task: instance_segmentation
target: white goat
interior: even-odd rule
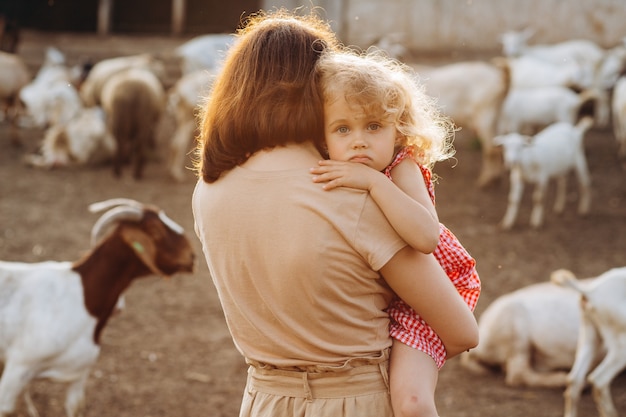
[[[81,108],[73,118],[65,123],[52,126],[46,130],[39,153],[24,156],[24,162],[29,165],[40,168],[55,168],[73,165],[82,165],[90,163],[98,163],[110,160],[115,155],[117,146],[113,137],[107,130],[104,111],[99,107]]]
[[[190,149],[197,126],[196,119],[196,111],[202,100],[208,94],[214,75],[206,70],[199,70],[187,74],[177,81],[168,94],[168,112],[173,114],[176,124],[176,129],[170,144],[168,158],[168,165],[171,176],[178,181],[184,180],[184,166],[185,158]]]
[[[623,74],[626,69],[626,37],[622,40],[622,44],[617,45],[607,50],[601,66],[596,71],[596,75],[598,79],[598,87],[601,87],[609,89],[613,87],[619,77]]]
[[[43,83],[35,82],[28,85],[21,93],[21,99],[25,103],[27,112],[35,127],[42,128],[53,126],[60,124],[66,123],[78,114],[83,107],[78,91],[74,86],[66,81],[52,83]]]
[[[511,84],[513,88],[531,88],[553,86],[575,87],[580,89],[589,87],[592,83],[592,74],[577,65],[559,65],[549,61],[545,61],[536,57],[535,56],[523,56],[506,58],[511,70]]]
[[[384,51],[389,56],[397,60],[406,60],[410,54],[410,50],[406,45],[409,43],[405,32],[390,32],[385,34],[375,41],[372,46],[374,49]]]
[[[493,139],[498,133],[498,121],[503,104],[508,92],[510,83],[508,66],[502,60],[497,60],[491,63],[477,61],[463,62],[436,67],[430,69],[422,68],[417,69],[428,94],[436,98],[443,112],[451,118],[457,125],[467,129],[476,134],[481,141],[482,151],[482,169],[477,183],[481,186],[485,186],[500,178],[502,174],[502,158],[498,148],[493,146]]]
[[[618,154],[620,158],[626,158],[626,76],[622,76],[618,80],[615,85],[613,92],[612,105],[612,112],[613,132],[619,146]]]
[[[565,394],[565,417],[576,417],[579,399],[586,382],[590,383],[597,408],[601,417],[617,417],[618,414],[613,402],[610,390],[611,382],[626,366],[626,268],[614,268],[598,276],[591,285],[582,285],[570,271],[562,270],[554,273],[552,277],[553,282],[573,289],[579,294],[582,319],[574,365],[569,374]],[[594,363],[602,351],[606,352],[599,364],[594,369]]]
[[[0,51],[0,119],[5,118],[11,123],[12,129],[16,129],[18,109],[18,99],[20,90],[30,81],[30,75],[26,65],[20,57],[14,54]],[[14,130],[13,134],[17,133]]]
[[[69,383],[65,405],[67,417],[75,417],[84,405],[84,390],[92,365],[96,362],[100,349],[100,336],[123,291],[137,278],[153,274],[168,276],[178,272],[193,272],[194,252],[181,227],[168,218],[161,210],[127,199],[114,199],[89,206],[91,211],[107,210],[97,221],[92,230],[93,249],[77,262],[60,262],[52,261],[37,263],[0,262],[0,360],[4,362],[4,368],[0,381],[0,417],[14,412],[17,397],[32,379],[43,378]],[[113,226],[113,231],[100,240]]]
[[[570,40],[553,44],[528,46],[527,41],[534,32],[527,30],[517,32],[513,31],[502,34],[501,39],[505,55],[512,57],[524,58],[551,64],[554,69],[552,76],[546,73],[542,79],[527,77],[524,71],[518,71],[521,75],[514,76],[514,80],[522,78],[529,82],[545,82],[541,80],[552,80],[557,74],[562,75],[568,73],[575,76],[575,80],[569,80],[565,85],[581,89],[595,89],[597,93],[595,111],[596,124],[601,127],[608,126],[610,119],[610,91],[620,73],[626,68],[626,49],[621,45],[607,50],[591,41],[582,39]]]
[[[525,287],[499,297],[490,304],[481,315],[478,322],[480,341],[477,347],[461,355],[461,363],[464,368],[476,373],[485,373],[494,367],[501,368],[505,373],[505,383],[510,386],[551,387],[565,387],[567,374],[574,362],[578,331],[580,324],[580,313],[578,305],[578,294],[571,289],[558,286],[547,281]]]
[[[543,130],[533,137],[525,136],[518,133],[511,133],[494,138],[494,144],[502,145],[504,149],[504,158],[505,164],[510,170],[510,189],[507,210],[501,224],[506,231],[512,227],[516,219],[523,192],[524,181],[536,184],[533,194],[533,208],[531,214],[530,225],[536,229],[543,224],[543,202],[548,183],[551,178],[557,178],[557,191],[554,208],[555,212],[560,213],[565,209],[567,177],[571,171],[575,170],[578,178],[580,194],[579,198],[578,213],[582,215],[588,213],[591,200],[590,178],[586,161],[583,141],[585,132],[592,126],[594,120],[590,117],[584,117],[575,125],[563,122],[553,124]]]
[[[22,59],[17,55],[1,51],[0,52],[0,104],[7,106],[13,104],[13,102],[18,96],[20,91],[30,80],[30,75],[26,65]],[[6,108],[2,109],[6,112]]]
[[[42,128],[66,122],[76,115],[82,105],[78,92],[75,86],[72,71],[65,63],[65,56],[57,48],[47,48],[44,62],[34,79],[20,91],[20,98],[25,105],[27,112],[35,127]]]
[[[514,31],[505,32],[500,38],[503,45],[503,51],[505,55],[511,57],[524,56],[532,56],[539,59],[559,65],[567,65],[572,64],[595,70],[604,57],[604,50],[594,42],[583,39],[579,39],[569,40],[553,44],[545,44],[528,46],[527,42],[534,33],[531,29],[526,29],[518,32]]]
[[[505,101],[500,122],[500,130],[501,134],[515,132],[529,135],[534,134],[551,124],[558,122],[567,122],[573,125],[577,122],[581,108],[586,103],[595,100],[597,94],[592,90],[586,90],[579,94],[566,87],[560,86],[548,86],[533,88],[512,88]]]
[[[155,129],[165,108],[165,92],[158,78],[149,70],[141,68],[131,68],[114,73],[102,87],[101,98],[102,106],[107,116],[107,125],[110,133],[114,136],[117,146],[117,152],[113,159],[113,168],[115,177],[120,177],[122,172],[122,166],[127,160],[133,164],[133,176],[136,180],[143,176],[143,170],[149,148],[155,144]]]
[[[181,66],[182,74],[185,75],[200,70],[216,71],[221,65],[224,56],[227,51],[236,41],[236,37],[232,34],[207,34],[193,38],[179,46],[174,51],[174,55],[178,57],[182,60]]]

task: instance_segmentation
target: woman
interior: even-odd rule
[[[473,316],[433,256],[415,252],[397,235],[366,191],[342,188],[327,192],[311,181],[309,168],[317,164],[324,141],[323,104],[315,75],[315,65],[325,50],[340,48],[329,26],[314,16],[296,16],[280,10],[273,14],[254,16],[240,32],[237,44],[230,50],[202,114],[197,170],[200,177],[192,201],[196,229],[235,344],[250,366],[240,416],[392,416],[388,382],[389,337],[387,307],[395,291],[425,319],[440,336],[450,357],[477,345],[477,327]]]

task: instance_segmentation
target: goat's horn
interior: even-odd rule
[[[91,234],[91,242],[92,246],[95,246],[105,232],[110,226],[123,220],[138,221],[143,218],[143,210],[141,207],[126,205],[124,206],[120,206],[113,208],[106,212],[97,220],[92,229]]]
[[[88,208],[90,212],[94,213],[109,209],[118,206],[127,206],[139,208],[143,208],[144,206],[143,204],[135,200],[127,198],[114,198],[112,199],[106,200],[90,204]]]

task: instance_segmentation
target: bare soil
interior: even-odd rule
[[[151,277],[136,281],[126,293],[126,307],[122,314],[112,318],[103,334],[101,354],[88,382],[86,417],[131,417],[186,416],[236,417],[246,374],[243,360],[232,345],[215,290],[202,260],[194,274],[177,275],[168,280]],[[526,285],[547,280],[551,271],[558,268],[568,268],[581,277],[592,276],[626,263],[626,175],[616,156],[616,146],[611,130],[594,129],[587,134],[585,145],[594,185],[592,211],[586,218],[580,218],[575,211],[577,196],[575,181],[571,181],[566,212],[559,217],[547,210],[545,228],[532,231],[528,226],[530,191],[526,191],[517,226],[510,232],[502,232],[497,226],[506,208],[508,180],[484,191],[474,186],[480,166],[480,153],[474,141],[458,138],[456,160],[439,164],[435,170],[441,178],[436,188],[439,217],[453,231],[476,258],[483,285],[483,292],[476,311],[477,316],[498,296]],[[79,258],[89,247],[89,231],[97,216],[87,212],[87,204],[109,198],[126,197],[158,205],[187,230],[200,256],[201,250],[194,234],[190,200],[195,180],[191,173],[182,184],[169,179],[162,161],[155,159],[147,166],[145,179],[139,182],[131,179],[129,172],[120,180],[113,179],[110,165],[46,171],[27,168],[21,161],[23,154],[36,150],[42,131],[25,129],[20,132],[22,147],[11,146],[8,126],[0,124],[0,259],[16,261],[71,260]],[[460,367],[457,359],[451,359],[442,370],[437,395],[440,415],[462,417],[506,416],[523,417],[530,415],[557,417],[563,413],[562,390],[506,387],[501,371],[483,377],[472,375]],[[61,385],[39,380],[30,387],[33,399],[43,417],[63,416],[64,391]],[[626,412],[626,380],[621,375],[612,385],[618,411]],[[33,54],[53,39],[29,37],[22,50]],[[598,415],[588,392],[583,399],[580,412],[581,417]],[[106,42],[88,44],[103,56],[120,53]],[[159,38],[134,44],[159,49]],[[17,416],[26,416],[24,402],[20,400]],[[163,49],[171,46],[171,40],[164,43]]]

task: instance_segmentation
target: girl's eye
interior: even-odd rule
[[[368,126],[369,130],[375,131],[381,128],[381,125],[376,123],[373,123]]]
[[[349,131],[349,130],[346,126],[342,126],[337,129],[337,132],[342,133],[348,133]]]

